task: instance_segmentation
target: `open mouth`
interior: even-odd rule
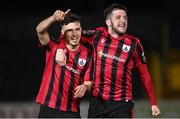
[[[77,43],[79,38],[75,37],[73,38],[71,38],[71,42],[73,43]]]
[[[125,25],[123,24],[119,25],[118,26],[118,27],[125,28]]]

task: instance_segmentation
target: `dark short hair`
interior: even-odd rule
[[[60,22],[61,26],[66,25],[70,23],[78,21],[79,22],[81,22],[81,17],[73,13],[69,13],[65,16],[64,20],[63,20]]]
[[[127,14],[127,8],[123,5],[118,3],[114,3],[112,4],[105,9],[104,12],[104,16],[106,20],[110,14],[111,14],[113,10],[117,9],[124,10]]]

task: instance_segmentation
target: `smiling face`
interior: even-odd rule
[[[76,21],[74,22],[72,22],[62,26],[62,32],[61,30],[62,34],[64,34],[66,41],[66,42],[68,46],[69,47],[73,49],[78,47],[79,45],[79,44],[81,37],[82,29],[80,23],[81,22]]]
[[[128,23],[128,19],[127,15],[125,11],[120,9],[116,9],[114,10],[113,10],[111,14],[110,14],[106,20],[106,23],[108,27],[108,32],[109,30],[110,34],[117,36],[120,34],[125,34],[127,29]]]

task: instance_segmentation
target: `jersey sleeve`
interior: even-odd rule
[[[142,45],[139,40],[138,38],[137,40],[137,46],[135,50],[134,57],[136,67],[137,66],[141,64],[147,64],[147,60],[145,56],[144,49]]]
[[[144,87],[145,88],[150,100],[152,106],[153,105],[157,105],[156,99],[155,96],[154,89],[151,78],[150,74],[148,70],[147,64],[140,64],[142,65],[138,65],[137,69],[140,75],[140,77]]]
[[[137,46],[135,52],[134,59],[136,67],[140,75],[139,75],[143,84],[144,88],[145,88],[151,103],[151,105],[157,105],[156,99],[155,97],[154,90],[151,78],[151,76],[148,70],[146,56],[145,58],[144,51],[144,50],[139,40],[137,40],[138,42],[137,41]]]
[[[52,38],[48,41],[47,45],[41,45],[41,44],[38,40],[37,44],[39,48],[44,48],[45,46],[46,50],[49,50],[56,46],[57,46],[57,41],[56,41]]]
[[[88,65],[83,78],[85,82],[86,81],[92,81],[93,79],[93,73],[94,69],[93,65],[94,67],[93,62],[93,60],[92,57]]]

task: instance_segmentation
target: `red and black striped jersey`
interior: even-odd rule
[[[80,103],[80,99],[74,99],[74,89],[85,81],[89,81],[92,80],[93,73],[92,62],[92,54],[85,46],[81,44],[78,50],[74,51],[69,51],[65,46],[64,49],[66,52],[67,58],[66,65],[61,67],[57,64],[55,60],[55,56],[58,45],[58,43],[56,43],[51,40],[50,40],[47,46],[46,55],[46,63],[43,75],[42,81],[38,95],[36,99],[36,102],[49,107],[58,109],[64,111],[68,111],[75,112],[80,111],[79,109]]]
[[[92,91],[92,95],[94,96],[103,98],[105,100],[113,100],[117,101],[124,100],[132,100],[132,70],[136,67],[140,71],[142,80],[144,85],[148,92],[152,105],[156,104],[156,102],[153,89],[151,82],[151,78],[147,69],[146,63],[147,63],[144,55],[144,51],[139,39],[130,35],[126,34],[118,37],[120,38],[115,38],[108,34],[107,29],[101,27],[101,28],[96,31],[99,31],[95,33],[93,42],[94,52],[95,69],[94,72],[94,83]],[[145,69],[146,71],[143,70]]]

